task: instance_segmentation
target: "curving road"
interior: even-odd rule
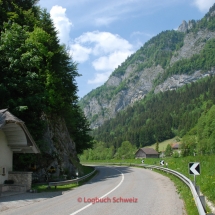
[[[98,166],[99,173],[88,183],[71,191],[67,192],[62,195],[31,204],[20,207],[18,207],[1,212],[2,215],[45,215],[49,214],[56,215],[73,215],[77,214],[84,215],[129,215],[133,214],[138,215],[181,215],[185,214],[183,202],[179,197],[173,184],[168,178],[150,170],[140,168],[128,167],[118,167]]]

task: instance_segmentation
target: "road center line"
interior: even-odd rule
[[[113,168],[116,170],[121,173],[122,178],[120,182],[117,186],[107,193],[98,199],[101,199],[105,197],[114,191],[123,183],[124,179],[124,175],[120,170]],[[87,205],[71,214],[69,215],[75,215],[80,212],[84,210],[94,204],[91,203]]]

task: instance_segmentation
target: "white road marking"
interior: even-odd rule
[[[114,191],[123,183],[124,179],[124,175],[121,171],[114,168],[116,170],[120,172],[122,177],[122,179],[118,185],[110,191],[98,199],[101,199],[105,197]],[[87,205],[71,214],[69,215],[75,215],[80,212],[84,210],[94,204],[91,203]]]

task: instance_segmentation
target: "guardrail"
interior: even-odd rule
[[[194,186],[193,182],[185,176],[182,174],[174,170],[171,170],[171,169],[158,166],[153,165],[141,164],[123,163],[116,163],[112,165],[123,165],[138,166],[142,166],[146,168],[156,169],[164,171],[170,173],[174,175],[180,179],[189,187],[191,191],[197,207],[199,214],[200,215],[206,215],[206,207],[205,200],[204,196],[200,196],[199,193],[199,188],[196,186]],[[207,212],[207,215],[215,215],[212,213],[208,214]],[[111,165],[111,164],[109,162],[109,165]]]
[[[76,183],[85,179],[89,177],[95,173],[96,171],[95,167],[94,170],[90,173],[82,177],[70,180],[63,181],[53,182],[49,182],[49,183],[48,187],[55,186],[55,190],[57,187],[58,186],[60,186],[69,184]]]
[[[178,172],[170,169],[158,166],[142,164],[141,166],[143,166],[147,168],[151,168],[161,170],[170,173],[174,175],[183,181],[189,187],[191,191],[197,207],[199,214],[200,215],[205,215],[206,213],[206,209],[203,201],[203,205],[202,202],[204,198],[198,195],[196,188],[190,179],[189,179],[185,176]]]

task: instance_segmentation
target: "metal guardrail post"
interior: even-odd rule
[[[205,196],[199,196],[201,203],[205,211],[206,211],[206,205]]]
[[[196,193],[197,191],[198,196],[200,196],[200,187],[195,185]]]

